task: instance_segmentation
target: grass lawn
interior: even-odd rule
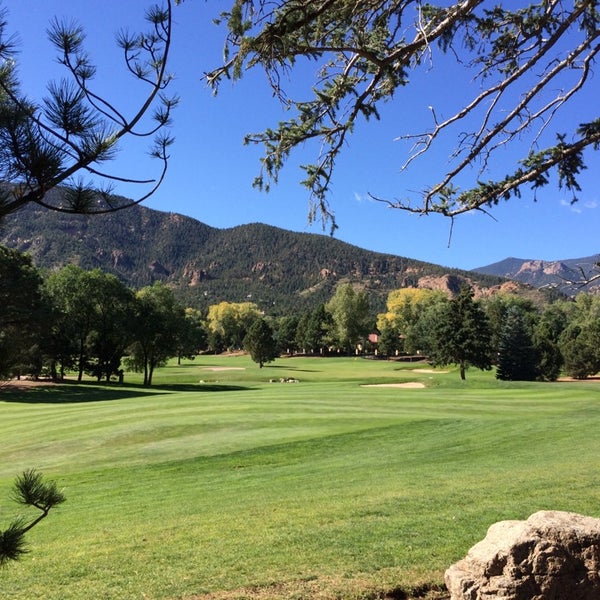
[[[521,519],[540,509],[561,509],[600,517],[600,383],[509,383],[495,381],[493,374],[470,370],[464,383],[455,372],[428,372],[423,365],[349,358],[283,358],[261,369],[245,357],[206,357],[157,370],[152,389],[142,389],[137,375],[126,374],[126,386],[66,385],[0,392],[0,529],[21,510],[9,498],[14,475],[34,466],[59,483],[68,500],[28,534],[30,555],[0,571],[0,593],[4,599],[97,600],[224,598],[373,598],[442,582],[444,570],[484,536],[488,526],[501,519]],[[367,384],[424,382],[425,388],[363,387]],[[289,376],[299,383],[278,383]]]

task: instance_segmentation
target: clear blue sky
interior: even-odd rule
[[[448,246],[450,221],[439,216],[417,217],[369,200],[368,193],[392,199],[418,196],[418,191],[431,182],[431,174],[446,162],[449,147],[439,149],[409,171],[399,173],[408,149],[395,139],[408,131],[414,131],[429,115],[429,104],[448,117],[447,103],[459,102],[471,83],[451,72],[445,78],[428,74],[417,80],[410,94],[401,94],[384,108],[381,121],[358,127],[338,164],[330,202],[338,222],[337,238],[364,248],[465,269],[486,265],[510,257],[552,260],[589,256],[600,252],[600,159],[595,157],[582,178],[583,187],[578,204],[571,206],[566,192],[550,186],[539,191],[537,203],[524,189],[523,196],[490,210],[494,218],[480,214],[466,214],[455,221],[452,239]],[[189,215],[213,227],[224,228],[252,222],[261,222],[296,231],[322,233],[321,224],[307,225],[307,191],[299,183],[303,175],[296,165],[312,160],[313,154],[307,146],[305,156],[292,156],[277,185],[267,194],[253,190],[251,184],[259,169],[260,149],[241,145],[244,134],[275,125],[284,116],[259,71],[232,85],[225,81],[216,99],[202,81],[202,73],[218,65],[222,54],[223,33],[211,21],[228,3],[210,0],[187,0],[175,10],[174,43],[171,68],[176,77],[172,88],[181,98],[173,129],[176,140],[166,181],[154,197],[146,202],[147,207]],[[45,32],[52,16],[80,21],[87,33],[89,53],[98,66],[97,87],[103,94],[123,105],[134,104],[132,82],[118,74],[122,67],[113,36],[120,29],[138,30],[148,3],[144,0],[5,0],[10,31],[18,32],[20,40],[19,70],[24,90],[33,99],[41,99],[47,80],[60,74]],[[120,174],[146,174],[143,149],[122,148],[113,169]],[[571,109],[578,122],[597,116],[600,79],[594,78],[588,96]],[[124,187],[116,190],[129,197],[136,193]],[[300,90],[303,83],[298,77],[289,84]],[[509,165],[512,157],[507,151],[506,160]]]

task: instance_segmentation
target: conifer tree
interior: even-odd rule
[[[478,303],[474,300],[472,288],[465,285],[461,289],[458,295],[435,312],[437,323],[432,329],[434,337],[430,357],[433,363],[439,365],[458,364],[460,371],[460,376],[463,381],[466,377],[466,370],[470,365],[483,370],[491,370],[490,347],[490,329],[486,314]]]
[[[112,212],[139,203],[154,193],[165,177],[172,138],[167,130],[177,98],[167,96],[166,89],[172,78],[167,66],[171,43],[172,21],[172,2],[167,0],[164,7],[150,6],[146,12],[146,30],[137,33],[121,32],[116,37],[124,59],[123,67],[136,83],[145,86],[146,92],[136,99],[133,91],[121,90],[112,98],[100,94],[95,80],[97,69],[86,50],[84,28],[77,24],[56,19],[48,26],[49,38],[56,50],[58,63],[65,68],[65,79],[49,82],[47,95],[38,101],[31,100],[22,90],[17,71],[19,49],[15,43],[16,37],[10,30],[6,10],[0,12],[0,181],[4,184],[0,190],[0,219],[30,203],[61,212],[94,214]],[[159,164],[155,177],[116,174],[106,167],[106,163],[113,160],[122,140],[150,138],[149,153]],[[116,182],[142,185],[144,190],[136,200],[129,200],[112,193]],[[138,106],[132,111],[125,110],[120,101],[127,94]],[[57,186],[63,187],[62,193],[52,193]]]
[[[263,146],[264,152],[256,185],[268,190],[294,150],[314,141],[315,157],[311,164],[303,164],[303,182],[310,192],[310,217],[320,216],[336,226],[329,199],[335,168],[360,122],[380,119],[386,102],[402,106],[404,96],[415,96],[415,82],[424,79],[436,81],[438,89],[453,88],[452,93],[424,101],[422,122],[412,129],[413,115],[409,113],[389,138],[406,141],[407,155],[398,159],[403,171],[422,159],[430,173],[427,186],[417,197],[401,189],[394,200],[372,196],[395,208],[422,214],[434,212],[452,217],[471,210],[481,210],[552,182],[551,173],[575,200],[580,187],[578,180],[590,152],[600,149],[600,120],[596,102],[581,103],[585,110],[569,110],[581,91],[594,92],[593,66],[600,50],[600,14],[598,1],[519,3],[514,7],[477,0],[432,2],[361,0],[230,0],[221,18],[228,26],[223,63],[205,76],[216,92],[222,79],[240,79],[249,69],[263,68],[275,95],[287,110],[287,117],[260,132],[248,134],[246,142]],[[443,143],[448,161],[426,161]],[[505,166],[507,147],[518,155],[513,165]],[[313,65],[314,79],[306,81],[305,62]],[[458,76],[450,84],[449,70]],[[434,163],[444,164],[436,172]],[[303,77],[294,77],[297,69]]]
[[[0,532],[0,567],[11,561],[20,560],[27,551],[25,539],[25,534],[49,514],[50,510],[62,503],[66,500],[65,496],[58,488],[55,482],[44,481],[43,476],[35,470],[27,470],[16,479],[13,490],[13,499],[19,504],[36,508],[41,512],[37,517],[29,521],[23,517],[13,520],[5,530]]]
[[[517,306],[511,306],[507,310],[500,333],[498,349],[498,364],[496,374],[496,379],[514,381],[531,381],[536,379],[537,353],[532,341],[532,337],[525,320],[523,312]]]
[[[254,362],[258,363],[261,369],[266,363],[271,362],[277,358],[279,354],[277,347],[277,343],[274,337],[273,330],[266,320],[259,318],[251,325],[243,341],[244,349],[249,352],[251,357]]]

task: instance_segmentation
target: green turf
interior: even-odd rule
[[[488,526],[499,519],[524,518],[539,509],[569,510],[599,516],[600,386],[595,383],[516,384],[497,382],[491,373],[469,371],[465,383],[455,373],[414,372],[425,365],[356,359],[283,358],[261,369],[243,357],[204,357],[157,371],[154,389],[141,389],[136,375],[126,375],[126,386],[69,385],[18,392],[0,392],[0,518],[6,521],[19,510],[9,499],[10,482],[24,468],[36,467],[59,482],[68,500],[29,534],[31,554],[0,572],[1,597],[19,599],[175,599],[213,592],[250,589],[254,586],[286,585],[285,598],[302,582],[315,582],[322,597],[364,593],[378,585],[389,589],[442,580],[444,569],[484,535]],[[425,389],[361,387],[363,383],[407,382],[424,381]],[[287,376],[297,378],[299,383],[278,383]]]

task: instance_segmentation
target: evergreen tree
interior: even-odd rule
[[[245,350],[248,351],[253,361],[259,364],[260,369],[266,363],[271,362],[279,356],[277,345],[273,334],[273,330],[265,319],[259,318],[251,325],[244,339],[243,345]]]
[[[303,182],[310,194],[309,215],[334,220],[328,203],[335,167],[359,122],[380,119],[380,109],[387,101],[402,104],[403,95],[415,95],[415,82],[438,77],[438,90],[448,86],[449,72],[461,102],[453,105],[447,94],[440,94],[436,106],[424,101],[423,115],[429,115],[425,124],[413,131],[413,119],[405,118],[407,126],[390,135],[407,142],[408,157],[402,168],[408,168],[421,159],[428,170],[427,186],[418,202],[401,192],[402,200],[381,200],[389,206],[421,214],[436,212],[449,217],[518,197],[526,189],[547,185],[555,172],[559,183],[575,196],[579,189],[578,179],[589,153],[600,149],[600,121],[596,104],[589,101],[585,111],[568,109],[583,88],[595,93],[591,66],[597,58],[600,17],[598,1],[518,3],[512,6],[475,0],[447,2],[312,0],[236,0],[228,2],[222,17],[228,28],[223,63],[205,76],[215,91],[223,79],[238,79],[255,67],[264,70],[275,94],[287,108],[289,116],[260,132],[247,135],[246,142],[263,145],[264,155],[255,185],[268,189],[295,150],[312,141],[318,152],[311,164],[303,163]],[[307,81],[300,56],[315,62],[314,79]],[[449,140],[450,148],[441,148],[449,163],[427,159]],[[518,153],[514,165],[507,167],[503,154],[509,146]],[[294,69],[301,70],[302,77],[294,78]],[[559,127],[556,131],[550,125],[555,119]]]
[[[56,483],[44,481],[43,476],[35,470],[28,470],[16,479],[13,492],[13,498],[21,505],[34,507],[41,512],[34,520],[28,522],[23,518],[16,518],[4,531],[0,530],[0,567],[12,560],[19,560],[27,551],[25,543],[25,534],[47,516],[52,509],[65,501],[65,496],[57,487]]]
[[[490,324],[491,336],[491,347],[493,353],[497,353],[502,329],[504,325],[507,313],[511,307],[516,307],[522,314],[527,325],[533,327],[539,316],[538,309],[531,300],[515,294],[498,293],[487,298],[483,301],[483,305]]]
[[[515,306],[511,306],[507,311],[500,332],[498,346],[498,364],[496,374],[496,379],[514,381],[531,381],[536,379],[536,354],[531,335],[522,310]]]
[[[49,310],[42,294],[42,278],[29,257],[12,250],[0,246],[0,377],[8,377],[19,374],[20,366],[25,366],[36,358],[32,354],[41,338],[44,328],[49,325],[47,321]]]
[[[538,360],[538,378],[547,381],[554,381],[559,377],[564,360],[559,343],[561,335],[567,325],[567,317],[564,309],[562,303],[554,303],[544,310],[534,328],[533,337],[533,341],[537,352]]]
[[[308,353],[313,352],[323,352],[329,340],[329,332],[331,328],[331,316],[326,309],[324,304],[320,304],[314,310],[304,314],[299,321],[297,331],[297,343],[299,348]]]
[[[470,365],[483,370],[491,370],[490,347],[490,332],[487,317],[478,302],[474,301],[471,287],[463,286],[457,296],[434,312],[438,321],[434,330],[434,338],[430,355],[432,362],[437,365],[458,364],[460,371],[460,376],[463,381],[466,377],[466,370]]]
[[[584,323],[573,323],[562,333],[560,347],[564,360],[564,365],[566,374],[577,379],[585,379],[590,376],[594,375],[600,371],[600,321]]]
[[[287,316],[279,319],[276,335],[278,349],[280,353],[288,353],[293,354],[297,349],[296,333],[298,328],[299,318],[295,316]]]
[[[172,78],[167,69],[167,61],[171,44],[172,0],[166,0],[166,8],[150,7],[146,12],[147,30],[133,35],[123,30],[116,39],[124,60],[124,68],[147,92],[133,110],[119,106],[121,98],[104,98],[94,86],[96,68],[84,46],[85,36],[82,27],[73,22],[56,19],[50,24],[48,36],[57,53],[57,62],[65,68],[65,79],[49,82],[47,96],[35,103],[21,92],[17,71],[19,63],[15,37],[8,30],[5,10],[0,13],[0,138],[0,219],[31,203],[62,212],[94,214],[112,212],[143,201],[158,188],[165,176],[168,160],[168,149],[173,140],[165,131],[170,122],[172,110],[178,99],[168,97],[165,90]],[[120,143],[126,138],[152,138],[150,154],[160,164],[156,178],[136,177],[123,178],[122,174],[112,173],[104,165],[115,156]],[[115,181],[147,186],[139,199],[134,201],[112,194]],[[96,186],[72,179],[78,174],[92,175],[101,183]],[[66,187],[63,194],[48,193],[60,185]],[[123,89],[122,97],[130,97]]]
[[[386,325],[381,331],[378,340],[378,350],[381,355],[386,356],[391,356],[402,349],[402,341],[398,329],[391,325]]]

